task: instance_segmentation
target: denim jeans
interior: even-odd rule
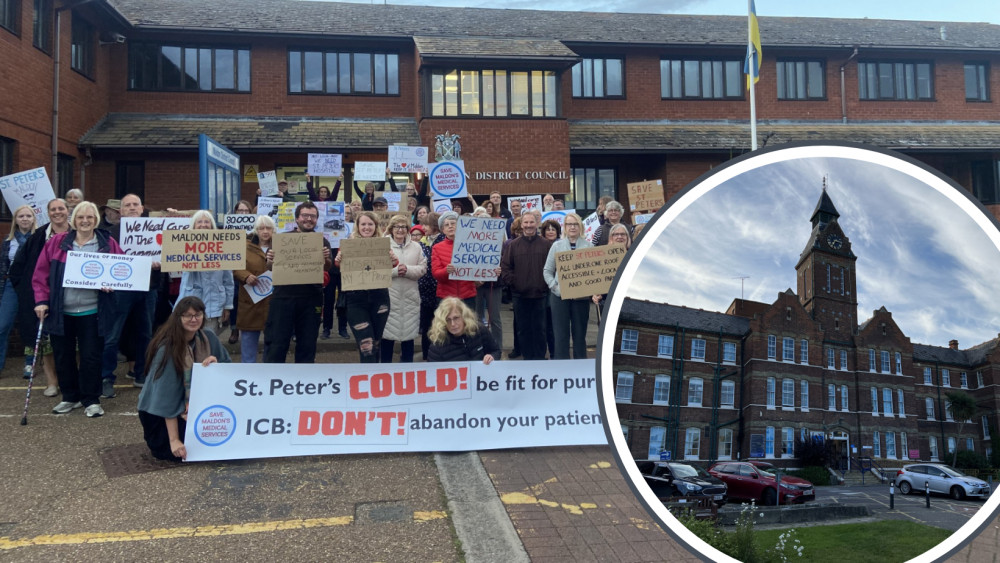
[[[257,363],[257,358],[261,331],[250,331],[244,330],[240,332],[240,345],[241,363]]]
[[[0,297],[0,369],[4,368],[9,342],[8,337],[13,325],[17,321],[18,303],[18,298],[10,281],[8,279],[4,284],[2,297]],[[28,345],[33,345],[33,342],[28,343],[28,340],[34,338],[34,334],[30,335],[22,335],[21,340]]]
[[[348,322],[355,337],[359,351],[361,363],[379,363],[381,357],[379,347],[389,314],[390,304],[388,289],[375,289],[373,290],[358,290],[345,292],[345,298]],[[362,350],[362,343],[370,339],[371,347],[367,352]]]
[[[503,350],[503,330],[501,314],[502,289],[499,282],[487,282],[477,288],[476,303],[476,314],[478,320],[488,327],[495,342],[499,349]]]
[[[101,375],[103,379],[115,380],[115,372],[118,362],[118,352],[120,339],[130,313],[134,312],[135,323],[134,330],[136,354],[134,371],[137,377],[141,380],[145,372],[145,354],[151,338],[153,317],[155,310],[157,295],[155,291],[142,292],[126,291],[116,292],[116,309],[114,323],[104,340],[104,345],[101,363]]]

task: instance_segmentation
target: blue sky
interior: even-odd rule
[[[898,1],[840,0],[836,2],[822,2],[814,0],[754,0],[758,15],[816,17],[832,17],[945,21],[962,21],[1000,23],[1000,13],[995,0],[983,0],[948,2],[926,0]],[[532,0],[511,0],[503,2],[488,0],[390,0],[388,4],[496,8],[610,12],[704,14],[739,15],[746,14],[746,0],[552,0],[542,3]],[[382,1],[362,0],[346,0],[369,4],[382,4]]]
[[[963,349],[996,337],[1000,326],[1000,303],[995,298],[996,280],[1000,279],[1000,253],[970,216],[934,188],[906,174],[878,164],[838,158],[810,158],[770,164],[739,175],[702,195],[672,221],[645,255],[627,292],[632,297],[723,312],[741,292],[739,276],[744,275],[744,297],[771,304],[788,287],[797,292],[795,266],[811,232],[810,218],[821,193],[824,174],[828,176],[828,193],[841,215],[839,223],[853,245],[856,262],[860,322],[871,317],[873,311],[884,305],[912,342],[944,346],[955,337]]]

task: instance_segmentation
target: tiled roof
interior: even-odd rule
[[[474,38],[449,38],[418,36],[413,38],[415,44],[422,57],[503,58],[559,59],[573,61],[579,59],[576,54],[559,41],[546,39],[513,39],[482,37]]]
[[[607,13],[413,6],[282,0],[196,0],[104,0],[135,27],[154,29],[180,29],[245,33],[367,37],[478,36],[555,39],[567,42],[692,45],[696,46],[745,46],[747,29],[745,16],[708,16],[665,14]],[[879,47],[997,51],[1000,47],[1000,26],[981,23],[937,22],[861,19],[767,17],[759,16],[761,42],[767,50],[767,46]]]
[[[1000,124],[980,123],[871,122],[846,124],[826,122],[805,124],[767,123],[758,122],[757,130],[760,146],[780,144],[795,141],[844,141],[871,144],[885,148],[911,150],[993,150],[1000,145]],[[574,151],[606,151],[610,150],[645,151],[696,151],[714,150],[727,152],[735,149],[750,150],[750,123],[600,120],[569,120],[570,148]]]
[[[986,342],[971,347],[965,350],[954,350],[949,347],[933,346],[921,344],[913,344],[913,350],[914,360],[925,362],[938,362],[945,364],[972,368],[987,362],[987,355],[996,348],[1000,338],[995,338]]]
[[[628,322],[628,321],[667,327],[677,326],[700,331],[717,333],[721,330],[725,334],[743,336],[749,329],[749,319],[717,312],[708,311],[626,298],[623,304],[619,321]]]
[[[384,150],[388,145],[404,143],[419,146],[420,138],[416,122],[412,119],[337,119],[282,117],[241,117],[110,113],[79,140],[81,146],[99,149],[133,148],[174,149],[197,150],[199,133],[203,133],[229,148],[242,151],[301,149],[363,150],[372,149]]]

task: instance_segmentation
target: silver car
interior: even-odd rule
[[[946,494],[957,500],[972,497],[987,498],[990,493],[990,485],[983,480],[963,474],[959,471],[945,464],[929,463],[907,465],[898,471],[895,480],[895,484],[903,495],[913,492],[923,493],[926,485],[932,493]]]

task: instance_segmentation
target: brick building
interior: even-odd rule
[[[995,384],[1000,360],[999,337],[962,351],[955,340],[946,348],[912,343],[883,306],[865,320],[859,319],[854,252],[836,208],[824,189],[811,218],[812,231],[796,266],[798,292],[782,291],[771,304],[736,298],[725,313],[626,299],[616,328],[613,363],[618,415],[634,458],[657,458],[664,449],[675,459],[709,461],[752,457],[778,460],[793,458],[795,441],[824,435],[842,455],[868,456],[890,464],[908,459],[945,460],[947,451],[970,449],[989,456],[991,434],[995,431],[1000,395]],[[945,394],[956,389],[968,390],[983,413],[964,425],[953,419]]]
[[[203,132],[235,151],[245,163],[290,178],[300,178],[308,152],[342,152],[346,164],[385,158],[387,144],[432,145],[436,134],[459,133],[473,194],[566,193],[567,207],[588,210],[605,194],[626,200],[626,182],[662,177],[669,197],[710,168],[749,149],[749,110],[741,62],[745,52],[746,20],[740,17],[465,9],[274,0],[214,0],[210,10],[199,0],[4,0],[0,12],[0,174],[47,165],[60,193],[78,186],[94,201],[138,191],[152,208],[197,206],[197,135]],[[764,56],[757,92],[758,137],[763,146],[795,140],[849,140],[896,149],[940,169],[1000,213],[1000,113],[991,94],[1000,87],[1000,26],[974,23],[760,17]],[[252,198],[257,184],[245,181],[240,196]]]

